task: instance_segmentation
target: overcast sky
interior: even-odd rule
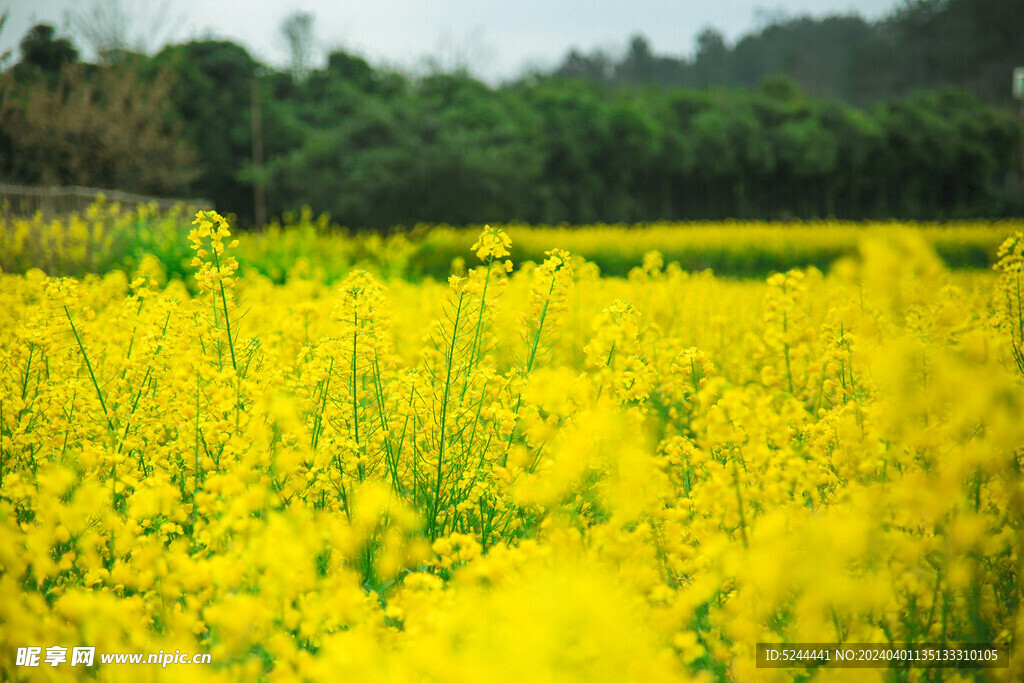
[[[284,65],[287,53],[279,29],[282,19],[296,10],[314,14],[315,33],[320,54],[339,47],[362,54],[374,62],[414,69],[427,55],[449,61],[465,54],[475,65],[475,73],[490,80],[515,76],[527,65],[552,66],[573,46],[587,52],[596,47],[622,50],[629,36],[639,32],[648,37],[656,54],[692,55],[694,37],[706,26],[715,26],[731,41],[760,25],[769,14],[801,15],[857,12],[870,19],[881,18],[897,4],[897,0],[439,0],[383,0],[355,2],[321,0],[119,0],[133,20],[136,35],[144,35],[157,42],[203,36],[227,38],[245,45],[261,61]],[[0,9],[9,9],[10,17],[0,36],[0,52],[14,48],[29,27],[42,21],[55,24],[66,35],[74,32],[66,23],[67,10],[119,2],[110,0],[0,0]],[[162,17],[157,9],[163,4],[166,10]]]

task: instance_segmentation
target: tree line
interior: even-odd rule
[[[99,65],[82,63],[74,43],[41,24],[21,40],[19,60],[0,75],[0,177],[7,182],[92,185],[170,196],[201,196],[250,225],[258,214],[274,215],[308,205],[348,227],[381,229],[420,222],[474,223],[522,221],[547,224],[746,218],[935,219],[1020,214],[1020,127],[1013,110],[968,83],[924,83],[931,87],[859,104],[819,92],[798,74],[779,68],[738,84],[716,73],[700,49],[690,68],[707,68],[705,82],[682,84],[651,78],[636,46],[602,78],[565,68],[575,57],[551,72],[533,74],[499,86],[490,86],[461,71],[416,77],[374,66],[356,54],[334,50],[321,68],[278,70],[259,63],[239,44],[201,39],[168,46],[153,56],[126,52]],[[910,3],[902,10],[910,15],[928,5],[960,6],[951,1]]]
[[[660,85],[696,88],[719,85],[756,88],[764,78],[781,73],[790,76],[811,96],[838,99],[861,107],[880,99],[901,98],[921,89],[954,87],[970,91],[986,102],[1003,106],[1011,104],[1011,75],[1014,67],[1024,66],[1024,7],[1020,0],[903,0],[889,15],[875,22],[854,14],[815,17],[765,14],[761,28],[741,37],[731,46],[718,30],[708,26],[697,35],[694,56],[656,55],[643,35],[634,36],[620,55],[601,48],[588,52],[572,49],[554,70],[554,74],[616,84],[656,83]]]

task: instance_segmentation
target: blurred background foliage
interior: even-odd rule
[[[76,45],[46,25],[35,26],[21,41],[18,58],[0,75],[0,180],[25,184],[89,185],[167,196],[200,196],[237,215],[242,227],[308,205],[355,231],[442,222],[457,225],[518,221],[548,225],[722,219],[948,219],[1018,215],[1022,212],[1020,127],[1009,91],[1011,69],[1024,59],[1019,0],[906,0],[889,16],[873,23],[856,16],[773,18],[731,46],[711,28],[700,34],[694,57],[654,55],[644,36],[633,36],[623,54],[569,52],[559,66],[499,85],[483,84],[462,67],[415,76],[372,65],[357,55],[335,50],[320,69],[301,60],[288,69],[268,68],[231,41],[202,40],[170,45],[153,56],[122,49],[105,53],[99,64],[82,63]],[[298,35],[310,25],[292,22]]]

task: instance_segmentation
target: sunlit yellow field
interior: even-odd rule
[[[1024,239],[1018,233],[1002,246],[995,271],[948,271],[921,232],[910,227],[873,235],[824,273],[811,267],[743,281],[683,270],[652,251],[625,277],[602,277],[595,265],[556,249],[538,264],[522,263],[507,232],[488,228],[464,256],[469,265],[445,283],[388,279],[355,268],[331,284],[305,259],[293,260],[276,283],[235,260],[255,246],[235,243],[225,221],[212,212],[198,217],[191,236],[195,295],[153,258],[141,258],[132,272],[52,280],[39,271],[0,275],[0,666],[4,679],[80,678],[82,666],[16,667],[19,648],[95,646],[99,679],[496,681],[817,680],[973,680],[975,672],[952,669],[756,669],[756,643],[1011,643],[1010,667],[985,670],[986,680],[1017,681],[1024,670],[1021,553],[1024,536],[1024,365],[1021,304]],[[210,653],[209,665],[99,663],[99,653],[173,653]]]

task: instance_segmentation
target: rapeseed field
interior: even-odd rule
[[[1004,230],[992,270],[949,270],[926,229],[902,225],[860,234],[829,263],[741,279],[686,269],[653,248],[618,278],[556,245],[533,261],[517,257],[517,243],[532,239],[527,229],[484,228],[445,279],[394,277],[384,266],[410,257],[409,237],[381,238],[372,246],[396,257],[329,277],[305,256],[279,257],[274,274],[246,266],[245,255],[271,250],[268,234],[289,243],[286,228],[237,237],[224,217],[208,210],[163,253],[187,252],[188,280],[174,278],[165,260],[137,253],[110,270],[100,267],[121,233],[99,235],[79,225],[81,278],[50,277],[29,265],[0,277],[0,673],[12,680],[182,680],[611,681],[974,680],[979,671],[956,668],[758,668],[757,643],[964,643],[1009,645],[1009,666],[983,670],[984,680],[1017,681],[1023,669],[1022,546],[1024,539],[1024,236]],[[176,661],[147,667],[100,657],[114,653],[175,654]],[[79,647],[96,648],[95,662],[75,661]]]

